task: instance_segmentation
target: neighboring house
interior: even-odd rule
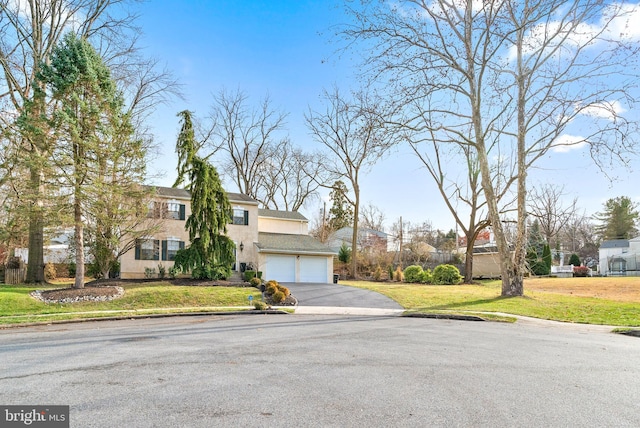
[[[486,243],[486,244],[473,247],[473,278],[496,278],[501,277],[501,262],[499,253],[495,243]]]
[[[640,236],[629,240],[608,240],[601,243],[599,250],[599,270],[600,274],[605,276],[620,275],[626,275],[633,276],[640,275],[639,265],[640,263]]]
[[[54,263],[58,264],[72,262],[71,258],[70,247],[73,247],[74,228],[64,228],[52,232],[47,244],[43,246],[43,259],[44,263]],[[28,263],[29,252],[28,248],[15,248],[15,256],[20,258],[24,263]],[[92,258],[89,253],[89,249],[85,247],[85,258],[89,263]]]
[[[246,195],[235,193],[227,193],[233,212],[232,222],[227,225],[227,235],[236,245],[236,262],[233,267],[234,271],[243,272],[247,267],[263,272],[262,277],[267,280],[273,279],[282,282],[314,282],[331,283],[333,275],[333,257],[335,253],[308,234],[308,220],[299,213],[282,211],[258,209],[258,202]],[[121,278],[141,278],[145,276],[145,269],[155,269],[156,273],[160,264],[168,271],[172,267],[176,252],[189,244],[188,233],[185,229],[185,222],[191,213],[189,192],[182,189],[156,187],[156,199],[150,214],[163,219],[159,232],[138,241],[134,251],[130,251],[121,257]]]
[[[383,232],[367,228],[358,228],[357,246],[359,251],[374,250],[387,251],[388,234]],[[353,227],[344,227],[334,232],[330,238],[328,245],[337,252],[343,244],[350,248],[352,247]]]
[[[474,246],[480,246],[494,242],[493,231],[488,227],[479,232],[474,242]],[[467,243],[467,236],[460,236],[458,239],[458,245],[461,247],[466,247]]]

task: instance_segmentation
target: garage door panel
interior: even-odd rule
[[[312,282],[327,283],[327,258],[323,257],[300,257],[300,282]]]
[[[296,261],[295,256],[275,255],[268,255],[266,259],[265,278],[267,280],[275,280],[279,282],[295,282],[295,267]]]

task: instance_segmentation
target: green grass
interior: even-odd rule
[[[440,286],[397,283],[381,283],[361,281],[342,281],[341,283],[375,291],[390,297],[408,310],[427,312],[436,311],[463,314],[484,312],[513,314],[557,321],[631,327],[640,326],[640,304],[635,302],[622,302],[590,297],[584,297],[536,291],[528,291],[525,286],[525,297],[507,298],[500,297],[500,289],[501,285],[499,281],[490,281],[477,285]]]
[[[227,310],[234,307],[249,306],[249,294],[258,301],[261,297],[260,291],[252,287],[216,287],[174,286],[162,281],[148,283],[124,285],[125,294],[122,298],[106,302],[83,302],[64,304],[48,304],[35,299],[28,294],[37,289],[42,290],[60,288],[60,285],[42,287],[0,285],[0,325],[30,322],[43,322],[84,318],[95,318],[109,316],[120,316],[156,313],[195,311]]]

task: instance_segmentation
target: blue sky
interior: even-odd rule
[[[176,113],[185,109],[193,110],[198,117],[205,117],[209,112],[213,94],[223,89],[244,91],[256,104],[268,93],[274,106],[288,113],[287,130],[294,144],[311,149],[314,144],[304,125],[304,114],[310,108],[318,109],[321,91],[336,83],[343,91],[356,86],[355,69],[348,56],[336,54],[339,44],[331,42],[333,31],[331,27],[346,20],[340,7],[333,6],[334,2],[305,0],[291,1],[187,1],[152,0],[139,6],[140,21],[144,34],[142,45],[148,55],[156,57],[170,69],[183,85],[185,99],[158,108],[150,123],[161,152],[150,168],[151,173],[159,174],[153,184],[170,186],[175,178],[176,160],[174,147],[179,125]],[[374,167],[362,180],[362,203],[374,205],[384,213],[388,227],[399,218],[416,223],[430,221],[434,227],[446,230],[454,228],[455,224],[430,178],[417,159],[406,149],[400,149]],[[613,173],[620,179],[612,183],[592,164],[586,148],[564,152],[551,152],[530,172],[530,183],[556,183],[564,186],[569,198],[577,197],[579,206],[589,215],[601,210],[603,202],[612,197],[625,195],[640,203],[640,161],[636,158],[631,161],[632,171],[618,169]],[[320,208],[319,203],[301,210],[309,218],[314,217]],[[225,183],[227,191],[237,191],[231,185]]]

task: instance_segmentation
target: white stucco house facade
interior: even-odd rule
[[[601,243],[599,250],[599,270],[601,275],[606,276],[613,276],[617,275],[626,276],[636,276],[640,275],[640,236],[627,240],[620,239],[618,240],[608,240]]]

